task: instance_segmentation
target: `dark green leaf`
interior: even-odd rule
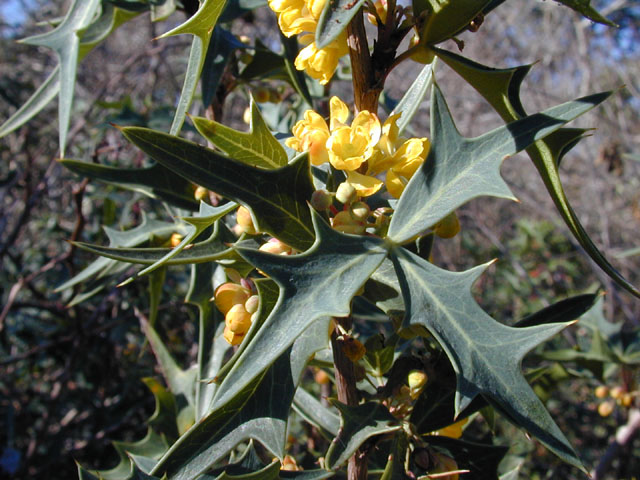
[[[340,35],[347,27],[349,23],[362,6],[365,0],[328,0],[320,17],[315,34],[315,42],[318,49],[326,47]]]
[[[279,169],[269,170],[254,168],[226,157],[200,145],[156,131],[135,127],[121,129],[125,136],[142,150],[164,166],[187,179],[229,198],[249,206],[255,214],[254,220],[258,229],[272,235],[287,244],[301,250],[308,248],[313,242],[313,231],[307,202],[311,197],[313,190],[307,157],[303,154],[291,163]]]
[[[430,446],[447,450],[456,461],[459,469],[469,470],[469,472],[461,476],[466,480],[498,480],[498,466],[506,454],[509,448],[507,447],[472,442],[440,436],[429,436],[424,438]]]
[[[392,252],[392,258],[401,284],[406,307],[405,326],[415,325],[425,327],[438,341],[447,354],[457,374],[457,388],[455,400],[456,415],[465,409],[478,394],[482,394],[486,399],[500,406],[514,422],[527,430],[564,461],[583,469],[581,462],[567,440],[522,375],[520,365],[523,358],[530,350],[565,328],[567,324],[555,324],[524,328],[509,327],[495,321],[480,308],[470,293],[471,286],[486,267],[481,266],[465,272],[453,273],[441,269],[400,247],[396,247]]]
[[[400,423],[389,411],[384,405],[376,402],[369,402],[356,406],[349,406],[332,399],[332,404],[340,410],[341,416],[341,427],[338,435],[332,443],[324,458],[328,469],[336,469],[346,462],[365,441],[374,436],[396,431],[402,428]]]
[[[217,122],[201,117],[193,117],[192,121],[200,134],[235,160],[251,166],[269,169],[275,169],[286,166],[288,162],[287,154],[282,146],[269,130],[263,119],[256,102],[251,100],[251,120],[249,132],[241,132],[225,126]]]
[[[539,311],[527,316],[516,323],[512,326],[520,328],[544,324],[574,321],[590,310],[598,299],[603,295],[599,294],[584,294],[565,299],[555,303]]]
[[[396,243],[403,243],[423,232],[467,201],[482,195],[487,195],[504,198],[514,198],[500,174],[499,168],[504,159],[527,147],[537,140],[559,129],[562,125],[589,110],[606,99],[610,93],[597,94],[560,105],[511,123],[476,138],[468,139],[461,136],[456,127],[440,90],[435,84],[432,95],[431,128],[432,140],[428,157],[422,166],[411,179],[399,201],[389,227],[388,237]]]
[[[558,0],[558,2],[565,5],[589,19],[595,22],[613,27],[617,27],[617,25],[600,14],[596,9],[591,6],[591,0]]]

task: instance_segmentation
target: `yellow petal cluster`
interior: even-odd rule
[[[319,165],[328,162],[336,169],[345,171],[347,175],[347,183],[356,190],[358,196],[365,197],[375,194],[385,184],[388,191],[394,198],[399,198],[409,180],[426,159],[430,144],[426,138],[405,139],[399,136],[398,121],[400,114],[392,115],[381,125],[377,115],[367,111],[360,111],[349,125],[347,121],[349,117],[349,110],[346,104],[336,96],[330,99],[330,115],[329,124],[316,112],[309,110],[305,112],[304,118],[293,127],[293,136],[286,141],[287,146],[299,152],[308,151],[312,165]],[[377,177],[386,176],[385,181]]]
[[[300,39],[301,43],[306,46],[299,53],[294,63],[297,70],[305,70],[313,78],[319,81],[323,85],[329,82],[337,67],[339,59],[347,53],[346,33],[342,34],[330,44],[324,48],[318,49],[314,41],[314,36],[317,26],[318,20],[327,0],[268,0],[269,7],[277,14],[279,27],[285,36],[289,37],[299,34],[304,34]]]

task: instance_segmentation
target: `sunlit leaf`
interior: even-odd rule
[[[471,295],[471,286],[486,267],[482,266],[463,272],[456,273],[443,270],[398,246],[391,253],[402,288],[406,307],[405,326],[416,325],[425,327],[438,341],[451,361],[457,376],[457,387],[455,399],[455,410],[457,415],[467,407],[479,393],[506,414],[509,419],[528,431],[563,460],[579,468],[585,469],[574,450],[526,381],[520,370],[522,359],[529,351],[566,327],[567,323],[543,325],[525,328],[514,328],[498,323],[482,310]]]
[[[403,243],[420,234],[460,206],[474,198],[484,195],[514,199],[510,190],[500,175],[500,166],[505,159],[530,145],[535,141],[559,129],[562,125],[589,110],[606,99],[610,93],[598,94],[571,101],[513,122],[476,138],[470,139],[461,136],[454,123],[443,96],[438,86],[434,85],[431,104],[431,147],[426,161],[411,179],[399,201],[389,227],[388,237],[398,243]]]
[[[328,0],[327,3],[319,20],[315,35],[315,41],[318,49],[326,47],[339,36],[341,32],[345,30],[352,19],[364,4],[364,0]]]
[[[567,198],[560,179],[558,166],[562,157],[567,151],[567,147],[573,145],[583,136],[584,130],[576,129],[568,131],[560,130],[545,139],[539,139],[526,150],[536,167],[560,214],[572,233],[595,263],[621,286],[634,295],[640,298],[640,291],[626,280],[609,262],[599,250],[584,229]],[[476,89],[492,106],[505,121],[509,122],[523,118],[526,114],[520,100],[520,88],[522,81],[529,70],[531,66],[522,66],[511,69],[494,69],[471,61],[465,58],[447,51],[436,49],[437,55]]]
[[[176,137],[144,128],[131,127],[122,129],[124,136],[154,159],[174,172],[228,198],[250,207],[254,214],[254,222],[259,230],[266,232],[295,248],[303,250],[309,247],[313,242],[313,232],[309,210],[307,204],[311,197],[313,190],[307,157],[304,153],[291,163],[279,169],[269,170],[251,167],[222,155],[195,143]]]

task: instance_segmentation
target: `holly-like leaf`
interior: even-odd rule
[[[401,99],[394,108],[390,115],[401,114],[397,122],[399,133],[402,133],[416,113],[429,89],[433,83],[436,64],[436,60],[430,64],[425,65]]]
[[[314,191],[312,183],[306,154],[300,155],[291,163],[279,169],[269,170],[251,167],[222,155],[195,143],[156,131],[137,127],[122,128],[125,137],[158,162],[179,175],[235,201],[250,207],[255,214],[254,222],[259,230],[266,232],[295,248],[303,251],[312,244],[314,238],[310,215],[307,203]]]
[[[426,161],[411,179],[399,201],[389,227],[388,237],[395,242],[403,243],[423,232],[467,201],[482,195],[514,199],[509,188],[500,175],[499,168],[504,159],[527,147],[537,140],[559,129],[562,125],[594,107],[608,97],[609,93],[598,94],[575,100],[513,122],[481,136],[471,139],[463,138],[456,128],[443,96],[438,86],[434,85],[432,96],[431,126],[432,142]]]
[[[209,106],[214,98],[220,81],[231,58],[233,52],[237,49],[246,47],[232,33],[218,25],[214,29],[210,42],[211,44],[206,55],[201,78],[202,102],[205,107]]]
[[[326,438],[331,439],[335,437],[338,433],[340,425],[340,419],[334,412],[320,402],[312,395],[303,388],[298,388],[295,394],[294,401],[294,407],[297,413],[307,422],[317,427]]]
[[[200,134],[235,160],[251,166],[272,169],[283,167],[288,163],[287,154],[282,146],[269,130],[256,103],[252,98],[251,105],[250,132],[241,132],[214,121],[201,117],[193,117],[192,121]]]
[[[177,135],[181,129],[196,90],[197,84],[202,72],[213,31],[218,19],[226,4],[226,0],[206,0],[201,2],[198,10],[195,14],[182,24],[160,36],[159,38],[164,38],[175,35],[184,34],[190,34],[194,37],[192,41],[185,77],[181,94],[170,130],[171,135]]]
[[[38,113],[56,97],[60,91],[60,81],[61,63],[59,63],[43,83],[29,99],[0,126],[0,138],[15,130],[26,123]],[[102,14],[90,26],[83,31],[76,32],[80,39],[80,43],[77,55],[77,61],[81,61],[92,49],[108,37],[110,33],[127,21],[137,16],[138,12],[130,12],[117,8],[106,2],[102,7]],[[59,129],[64,128],[61,123]],[[28,43],[29,39],[22,40]],[[73,83],[75,83],[75,77],[73,77]]]
[[[591,0],[558,0],[558,2],[568,7],[581,14],[592,21],[613,27],[617,27],[617,25],[600,14],[596,9],[591,6]]]
[[[63,159],[59,161],[67,168],[73,172],[84,177],[98,180],[117,185],[122,188],[140,192],[152,198],[162,199],[178,207],[192,211],[197,209],[198,204],[194,197],[192,184],[181,177],[175,175],[165,167],[157,163],[149,167],[139,168],[127,168],[115,167],[68,159]]]
[[[400,430],[402,426],[398,420],[389,411],[385,406],[377,402],[369,402],[355,406],[349,406],[332,399],[332,404],[337,407],[341,414],[341,427],[337,437],[333,441],[325,457],[326,466],[330,469],[336,469],[346,462],[365,441],[374,436],[389,433]]]
[[[146,436],[141,440],[136,442],[113,442],[113,445],[117,451],[120,457],[120,463],[112,469],[101,471],[88,471],[78,464],[78,476],[80,480],[96,480],[100,479],[119,480],[160,480],[156,477],[151,476],[140,466],[147,466],[157,461],[168,448],[165,438],[157,434],[149,429]]]
[[[601,294],[585,294],[568,298],[555,303],[539,311],[527,316],[514,324],[513,326],[519,328],[544,324],[566,322],[578,319],[591,309],[599,298],[601,298]]]
[[[321,318],[349,315],[351,299],[386,256],[386,248],[381,240],[371,237],[346,235],[334,230],[321,219],[318,214],[313,213],[313,221],[317,237],[312,247],[302,254],[290,256],[271,255],[258,250],[237,248],[241,255],[275,281],[280,289],[279,298],[274,309],[222,383],[214,400],[214,405],[222,405],[239,393],[246,385],[250,384],[310,326]],[[328,339],[328,331],[323,338]]]
[[[177,230],[176,224],[149,219],[143,215],[142,223],[138,226],[130,230],[122,232],[106,227],[103,228],[108,237],[112,247],[121,246],[132,247],[148,241],[153,237],[168,237]],[[119,265],[116,261],[106,258],[99,258],[93,262],[83,270],[72,278],[57,287],[54,291],[59,292],[68,289],[93,278],[98,278],[103,277],[112,272]]]
[[[349,23],[362,6],[365,0],[328,0],[319,19],[315,35],[315,42],[318,49],[326,47],[340,35],[342,31],[346,29]]]
[[[498,466],[510,448],[503,446],[498,446],[460,440],[442,436],[428,436],[424,439],[430,446],[448,451],[455,460],[459,469],[469,470],[469,472],[461,477],[471,480],[498,480]]]
[[[298,336],[294,344],[289,346],[272,364],[269,368],[251,382],[247,383],[224,403],[218,405],[179,439],[159,462],[151,472],[154,476],[165,474],[168,478],[185,480],[195,478],[225,457],[229,451],[241,442],[251,439],[258,441],[270,452],[278,458],[283,459],[286,436],[286,428],[290,408],[299,378],[309,359],[318,350],[327,346],[327,339],[328,319],[316,323]]]
[[[60,67],[59,72],[60,95],[59,102],[59,137],[61,156],[64,155],[67,134],[70,121],[76,73],[81,37],[77,32],[81,32],[89,26],[100,5],[100,0],[74,0],[63,20],[53,31],[23,39],[22,43],[50,48],[56,53]]]
[[[479,393],[506,414],[510,420],[527,430],[564,461],[583,469],[581,462],[567,440],[526,381],[520,370],[522,359],[529,351],[566,327],[567,323],[543,325],[525,328],[514,328],[498,323],[482,310],[471,295],[471,286],[486,266],[482,266],[463,272],[456,273],[443,270],[400,247],[395,247],[392,252],[392,257],[402,289],[406,308],[404,326],[422,325],[436,338],[450,359],[457,376],[457,387],[455,399],[455,411],[458,416]]]
[[[581,224],[567,198],[560,179],[558,167],[561,159],[568,149],[580,140],[586,131],[582,129],[561,129],[543,139],[539,139],[525,150],[529,154],[558,210],[569,229],[595,263],[621,286],[634,295],[640,298],[640,291],[626,280],[609,262],[595,245]],[[494,69],[477,63],[447,51],[435,49],[438,56],[478,91],[492,106],[506,122],[511,122],[527,116],[520,100],[520,88],[522,81],[530,69],[529,65],[521,66],[511,69]]]
[[[439,0],[435,1],[429,1],[425,4],[429,13],[426,21],[423,26],[420,36],[420,42],[429,45],[437,44],[446,40],[457,34],[467,26],[487,5],[491,3],[491,0]]]

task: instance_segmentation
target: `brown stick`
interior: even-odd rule
[[[335,370],[335,376],[338,396],[338,400],[343,403],[348,405],[355,406],[359,404],[359,396],[356,387],[356,379],[354,363],[344,354],[344,340],[340,332],[340,328],[336,327],[331,338]],[[348,480],[365,480],[367,476],[368,467],[365,453],[359,448],[349,460],[348,464],[347,473]],[[349,331],[352,326],[352,319],[349,317],[335,319],[336,323],[341,327],[343,331]]]
[[[347,27],[348,36],[347,40],[351,62],[353,79],[354,95],[355,106],[357,111],[366,110],[377,115],[378,102],[382,89],[376,85],[376,78],[372,63],[367,40],[363,17],[363,12],[361,8]]]
[[[592,480],[599,480],[603,479],[612,462],[618,455],[621,449],[632,441],[637,432],[640,431],[640,410],[634,408],[629,411],[629,416],[627,424],[618,429],[614,439],[611,443],[602,457],[597,467],[592,473]]]

